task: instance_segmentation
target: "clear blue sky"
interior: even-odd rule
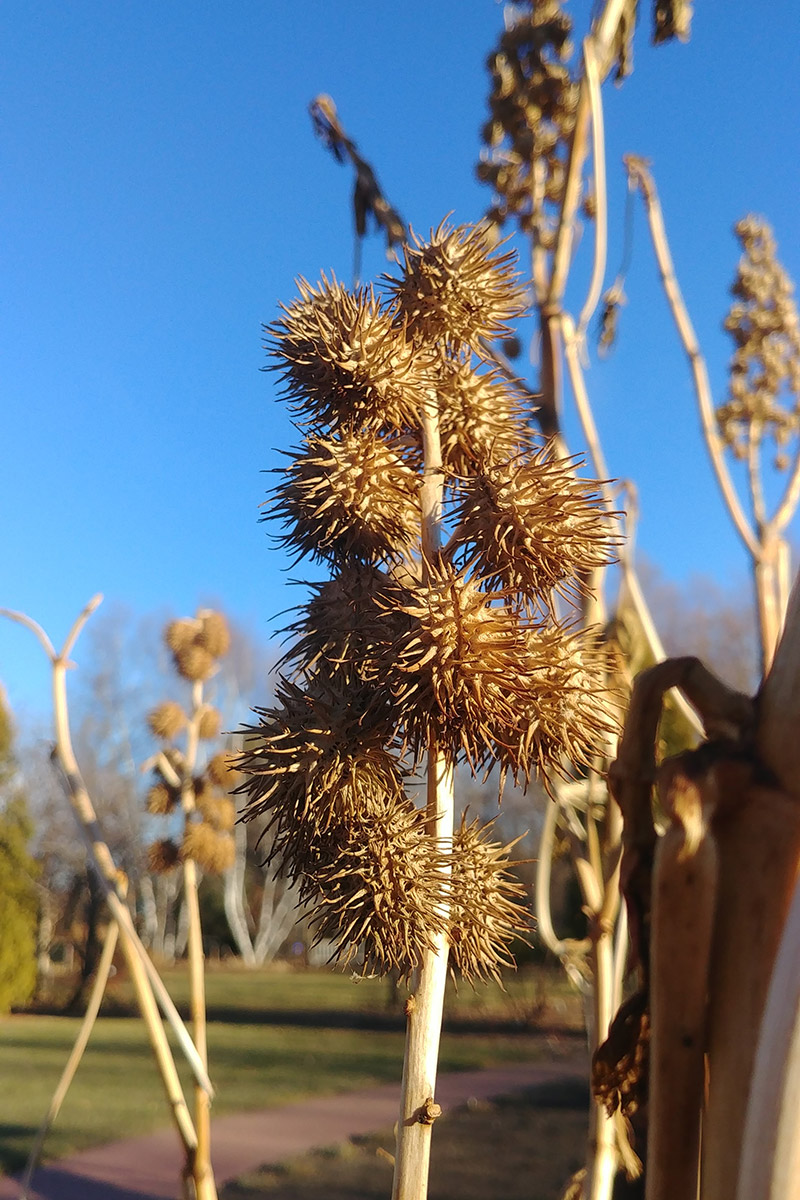
[[[1,606],[27,610],[59,641],[82,604],[97,590],[142,612],[161,607],[184,613],[210,597],[269,637],[276,612],[294,600],[257,512],[280,448],[292,437],[265,363],[259,326],[294,296],[294,277],[332,270],[349,281],[352,258],[349,171],[335,163],[313,136],[306,105],[321,90],[334,96],[342,119],[405,219],[424,232],[450,212],[457,222],[479,219],[490,198],[473,174],[486,107],[485,59],[502,25],[502,7],[491,0],[406,0],[405,5],[345,2],[121,0],[5,0],[2,6],[0,257],[5,302],[0,316]],[[800,14],[794,0],[765,5],[699,0],[689,45],[650,46],[648,1],[637,34],[634,76],[620,89],[605,89],[612,208],[610,274],[616,271],[621,244],[623,186],[620,156],[629,150],[652,158],[684,291],[707,355],[717,396],[723,395],[729,347],[719,328],[738,254],[730,226],[751,209],[773,222],[785,266],[800,279],[798,122]],[[641,505],[639,545],[675,579],[703,570],[724,579],[744,574],[745,560],[721,508],[701,446],[689,380],[657,283],[641,210],[637,210],[634,258],[616,353],[590,371],[590,385],[612,475],[636,479]],[[38,648],[24,631],[0,622],[0,672],[13,704],[44,705],[46,672]],[[381,244],[375,237],[365,252],[366,277],[386,269]],[[590,7],[577,1],[569,6],[579,24]]]

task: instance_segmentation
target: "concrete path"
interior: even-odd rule
[[[212,1120],[212,1157],[218,1186],[265,1164],[275,1164],[318,1147],[328,1146],[394,1125],[399,1101],[399,1085],[391,1084],[364,1091],[308,1099],[279,1108],[219,1117]],[[155,1133],[87,1150],[39,1169],[29,1196],[34,1200],[177,1200],[182,1157],[174,1129],[168,1128]],[[486,1099],[557,1080],[588,1078],[588,1062],[573,1060],[548,1065],[520,1063],[490,1069],[440,1075],[435,1098],[444,1110],[465,1104],[470,1098]],[[17,1200],[20,1186],[11,1178],[0,1178],[0,1200]]]

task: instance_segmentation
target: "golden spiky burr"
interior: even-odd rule
[[[183,859],[191,858],[205,871],[213,874],[221,874],[233,865],[235,858],[235,844],[229,833],[220,833],[205,821],[188,822],[184,832],[180,853]]]
[[[284,318],[267,328],[268,346],[277,359],[288,400],[296,416],[312,427],[340,427],[403,428],[415,422],[430,385],[425,357],[408,339],[392,313],[382,307],[371,288],[352,293],[335,280],[323,277],[317,289],[299,280],[300,299],[284,311]]]
[[[155,874],[164,874],[175,868],[180,861],[180,851],[178,846],[172,841],[168,839],[163,839],[155,842],[148,847],[147,855],[149,871]]]
[[[186,725],[187,720],[186,715],[181,705],[173,701],[166,701],[155,708],[150,712],[147,719],[149,727],[154,736],[162,740],[171,741]]]
[[[457,537],[475,559],[475,569],[487,580],[488,586],[521,594],[535,605],[537,597],[544,600],[554,590],[573,600],[580,587],[580,575],[613,561],[617,542],[611,533],[597,483],[574,476],[575,461],[552,457],[550,448],[545,446],[502,463],[485,462],[477,474],[462,481]]]
[[[196,616],[200,626],[196,635],[196,643],[209,652],[213,657],[218,659],[225,656],[228,652],[231,640],[228,624],[223,614],[212,610],[200,610]]]
[[[225,792],[234,786],[238,780],[239,774],[236,764],[237,755],[230,751],[220,751],[207,762],[206,771],[207,777]]]
[[[330,436],[309,438],[283,474],[283,479],[271,496],[269,516],[282,516],[286,530],[282,541],[291,550],[320,559],[376,561],[396,557],[415,544],[419,536],[420,518],[417,475],[390,445],[370,431],[343,430]]]
[[[404,772],[391,748],[392,737],[384,712],[371,710],[372,696],[336,678],[314,680],[307,691],[284,679],[278,690],[279,708],[258,709],[260,725],[246,728],[245,750],[236,762],[247,778],[238,790],[246,792],[245,821],[264,815],[275,838],[275,856],[297,875],[303,868],[309,845],[329,830],[354,820],[366,820],[403,796]]]
[[[161,781],[154,784],[147,792],[146,801],[147,811],[153,815],[165,815],[173,811],[180,799],[180,790]]]
[[[213,740],[219,735],[220,729],[220,714],[212,705],[204,705],[198,717],[198,735],[201,740]]]
[[[520,659],[525,655],[525,639],[518,612],[501,593],[487,594],[474,577],[444,565],[430,565],[425,582],[409,588],[410,599],[404,610],[413,622],[410,630],[394,643],[395,662],[391,678],[393,696],[410,744],[419,752],[426,746],[429,728],[432,724],[444,744],[462,748],[471,762],[482,757],[489,747],[487,732],[491,720],[513,722],[521,701],[517,679]]]
[[[445,929],[442,901],[446,887],[445,860],[434,841],[426,832],[425,815],[404,797],[397,797],[376,808],[369,817],[353,818],[336,829],[336,837],[318,847],[318,860],[309,859],[303,897],[312,903],[312,923],[318,940],[333,939],[338,945],[336,957],[347,964],[359,950],[364,954],[364,973],[382,973],[394,969],[406,976],[414,969],[423,950],[431,944],[432,935]]]
[[[509,871],[509,851],[515,843],[504,845],[489,840],[490,826],[481,826],[477,819],[468,824],[465,815],[453,839],[450,891],[451,898],[448,936],[451,948],[451,965],[468,980],[493,978],[499,982],[502,969],[516,965],[510,947],[514,940],[523,939],[530,929],[530,915],[524,904],[525,888]]]
[[[403,271],[400,278],[388,278],[389,292],[411,335],[424,344],[439,341],[478,348],[482,340],[506,336],[512,331],[508,322],[522,314],[525,304],[512,266],[515,260],[513,253],[493,253],[485,226],[452,228],[444,222],[432,235],[428,244],[415,237],[413,244],[404,246]]]
[[[164,632],[165,643],[175,653],[192,645],[195,640],[198,629],[198,623],[191,618],[179,618],[168,623]]]
[[[446,471],[456,476],[470,476],[479,463],[502,463],[517,455],[530,440],[523,419],[523,406],[521,398],[510,384],[493,372],[477,372],[471,362],[461,359],[451,359],[443,363],[437,387],[442,457]]]
[[[400,610],[406,594],[389,574],[369,564],[343,563],[335,576],[323,582],[311,584],[312,597],[301,609],[302,616],[286,630],[295,639],[279,665],[295,664],[298,671],[308,674],[324,671],[331,672],[345,665],[364,681],[378,680],[385,669],[386,655],[393,642],[409,626],[409,618]]]
[[[211,677],[217,669],[217,661],[213,655],[196,642],[182,647],[174,653],[174,664],[177,671],[182,677],[192,682],[205,681]]]

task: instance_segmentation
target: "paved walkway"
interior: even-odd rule
[[[365,1091],[308,1099],[279,1108],[215,1118],[212,1122],[212,1157],[218,1186],[267,1163],[275,1164],[293,1156],[394,1125],[399,1101],[399,1086],[393,1083]],[[174,1200],[178,1195],[182,1157],[174,1129],[168,1128],[155,1133],[86,1150],[42,1168],[36,1173],[29,1196],[38,1200]],[[490,1069],[439,1075],[436,1098],[444,1110],[465,1104],[470,1098],[485,1099],[556,1080],[587,1078],[588,1062],[572,1060],[547,1065],[520,1063]],[[12,1179],[0,1177],[0,1200],[17,1200],[20,1186]]]

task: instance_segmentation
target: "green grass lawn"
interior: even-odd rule
[[[386,1019],[387,984],[377,979],[354,981],[348,976],[326,972],[284,973],[265,970],[252,973],[237,968],[208,971],[210,1073],[217,1091],[213,1110],[218,1113],[278,1105],[305,1095],[355,1089],[400,1078],[403,1049],[402,1016]],[[45,1159],[59,1158],[73,1150],[153,1129],[170,1121],[142,1021],[125,1016],[101,1016],[61,1113],[45,1145]],[[0,1021],[0,1078],[14,1084],[0,1089],[0,1168],[13,1171],[22,1165],[80,1026],[77,1018],[21,1014]],[[499,988],[462,989],[448,997],[448,1014],[458,1025],[442,1038],[441,1070],[470,1069],[504,1061],[541,1058],[547,1054],[547,1041],[531,1019],[542,1010],[542,977],[522,974],[511,983],[506,997]],[[177,1003],[184,1006],[188,996],[186,971],[168,970],[164,978]],[[124,978],[113,980],[108,1000],[116,1011],[130,1003],[130,993]],[[189,1087],[190,1074],[176,1054],[184,1081]],[[551,1002],[560,1005],[559,984]]]

